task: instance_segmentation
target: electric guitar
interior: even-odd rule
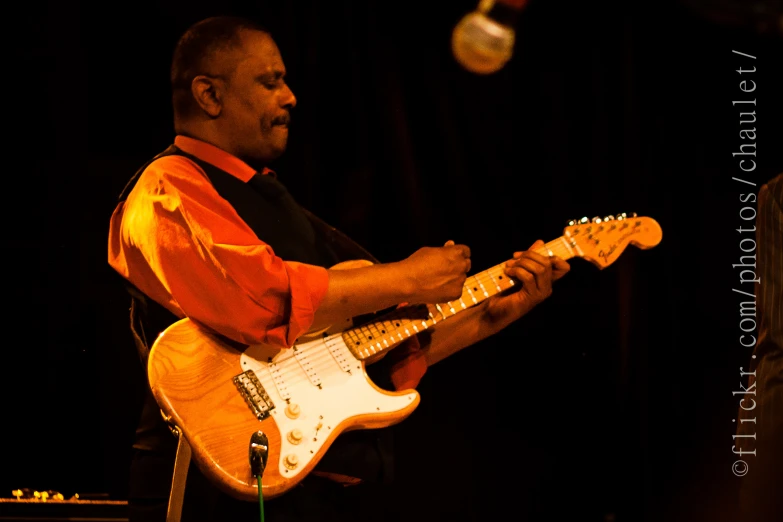
[[[290,350],[264,345],[238,345],[187,318],[170,325],[154,342],[148,359],[148,378],[155,398],[165,418],[184,436],[201,471],[227,494],[241,500],[254,501],[258,496],[258,482],[251,470],[249,454],[250,438],[260,430],[265,435],[264,448],[268,454],[260,484],[264,498],[273,498],[287,492],[311,472],[339,434],[350,430],[382,428],[401,422],[417,408],[421,397],[414,389],[392,392],[380,389],[367,376],[364,364],[411,337],[521,282],[505,276],[503,263],[467,278],[461,299],[434,305],[410,305],[373,319],[371,323],[355,325],[353,320],[300,338]],[[580,256],[602,269],[612,264],[629,244],[645,250],[656,246],[663,236],[659,224],[652,218],[621,215],[570,221],[563,235],[541,247],[537,252],[566,259]]]

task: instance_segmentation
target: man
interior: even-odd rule
[[[290,349],[300,335],[364,314],[369,314],[405,303],[441,303],[460,298],[470,265],[470,248],[449,242],[443,247],[423,247],[401,261],[347,269],[329,269],[337,262],[371,256],[300,207],[266,166],[286,150],[288,124],[297,100],[285,81],[285,66],[270,32],[248,21],[231,17],[215,17],[195,24],[178,41],[171,72],[176,137],[173,146],[142,168],[127,186],[111,219],[108,262],[125,279],[132,296],[133,333],[143,357],[156,334],[178,318],[187,317],[240,344],[264,343]],[[402,389],[415,388],[428,366],[511,325],[551,294],[551,284],[571,268],[564,260],[532,251],[544,244],[538,241],[527,251],[515,253],[505,267],[506,274],[522,283],[428,330],[427,338],[413,338],[367,369],[381,386]],[[303,486],[265,504],[270,520],[320,519],[367,520],[344,496],[368,498],[376,483],[389,477],[388,430],[365,430],[341,435]],[[149,396],[137,435],[130,493],[131,519],[162,520],[170,484],[174,440],[163,425],[155,401]],[[187,484],[183,520],[215,520],[254,514],[252,503],[234,502],[213,490],[192,465]]]

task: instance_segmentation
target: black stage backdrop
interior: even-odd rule
[[[781,29],[754,21],[768,19],[772,3],[645,2],[633,5],[565,0],[532,0],[520,16],[514,58],[494,76],[476,76],[460,68],[450,53],[451,29],[476,6],[472,1],[261,2],[139,1],[122,4],[40,3],[31,14],[9,18],[18,33],[8,74],[6,106],[16,118],[8,164],[3,249],[8,305],[3,379],[5,420],[0,496],[22,487],[124,498],[131,435],[138,410],[140,366],[127,333],[127,299],[117,291],[105,258],[108,221],[118,193],[140,163],[169,145],[173,135],[167,71],[175,39],[192,22],[217,13],[252,16],[273,30],[288,69],[289,83],[297,96],[288,153],[273,166],[296,198],[387,261],[402,259],[422,245],[440,245],[450,239],[470,245],[476,270],[492,266],[536,240],[559,237],[568,219],[631,212],[656,219],[663,228],[663,243],[649,251],[631,248],[604,271],[579,258],[548,301],[505,331],[433,367],[421,383],[422,405],[397,428],[399,500],[416,507],[408,520],[484,520],[496,515],[522,520],[618,521],[733,521],[738,480],[730,471],[741,366],[747,367],[750,351],[740,345],[738,278],[741,198],[781,171]],[[757,170],[745,174],[739,167],[740,128],[757,129]],[[741,125],[739,113],[752,108],[731,102],[756,99],[757,123]],[[751,95],[740,91],[741,80],[754,80],[757,88]]]

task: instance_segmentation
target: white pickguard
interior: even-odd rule
[[[379,392],[369,384],[361,363],[347,348],[340,334],[299,344],[292,349],[279,352],[271,361],[267,361],[268,348],[261,346],[252,346],[245,350],[240,359],[242,371],[253,370],[274,405],[270,414],[280,430],[281,444],[279,471],[283,477],[294,477],[315,457],[332,431],[345,420],[358,415],[396,412],[409,406],[417,398],[417,392],[413,391],[403,395],[387,395]],[[292,419],[286,411],[288,406],[299,407],[298,417]],[[299,429],[300,440],[295,444],[296,437],[289,435]],[[290,465],[292,459],[296,461],[295,467]]]

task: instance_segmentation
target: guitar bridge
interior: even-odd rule
[[[275,407],[272,401],[266,392],[263,386],[252,369],[245,372],[234,377],[233,381],[236,386],[253,413],[259,420],[263,420],[269,416],[271,410]]]

